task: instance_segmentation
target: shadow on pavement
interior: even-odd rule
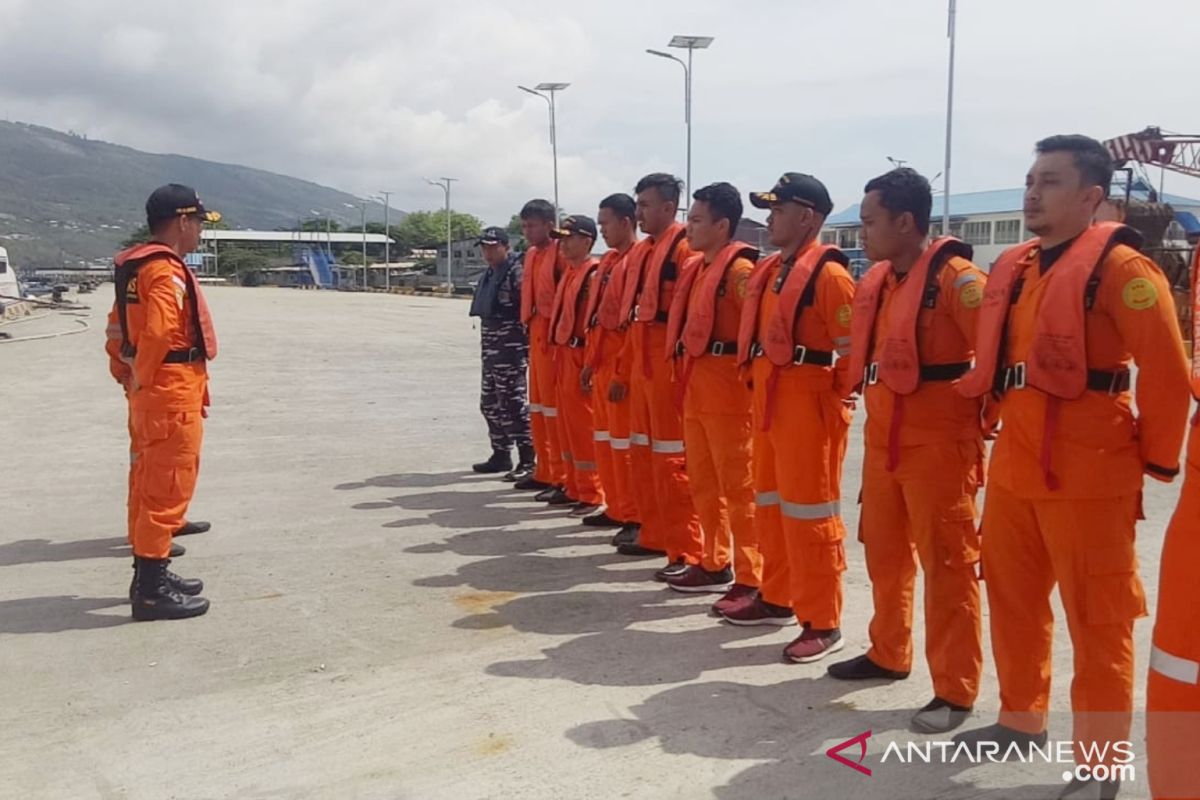
[[[71,630],[85,630],[112,627],[132,622],[127,609],[129,601],[127,597],[98,598],[84,598],[76,596],[47,596],[4,601],[0,601],[0,633],[15,634],[44,633],[56,633]],[[94,614],[96,610],[112,608],[116,606],[126,606],[122,615]]]
[[[372,477],[360,482],[343,483],[334,487],[337,491],[356,490],[371,487],[396,488],[434,488],[464,482],[475,484],[486,480],[495,480],[495,476],[481,475],[468,470],[453,472],[396,474]],[[512,485],[499,482],[503,487]]]
[[[52,542],[46,539],[26,539],[0,544],[0,566],[10,566],[48,562],[54,562],[111,557],[132,557],[127,538],[123,537],[100,539],[89,539],[67,542]]]

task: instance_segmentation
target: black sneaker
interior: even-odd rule
[[[634,523],[628,523],[621,528],[611,539],[610,544],[614,547],[620,547],[623,545],[632,545],[636,543],[637,537],[640,530],[640,526]]]
[[[198,521],[196,522],[187,522],[180,528],[173,533],[173,536],[181,536],[198,534],[208,532],[211,528],[211,523],[204,521]]]
[[[1121,784],[1119,779],[1100,781],[1093,778],[1088,780],[1082,780],[1075,777],[1059,796],[1059,800],[1116,800]]]
[[[1005,753],[1014,744],[1021,748],[1025,748],[1027,752],[1029,747],[1035,745],[1040,748],[1044,748],[1048,740],[1048,733],[1044,730],[1037,734],[1029,734],[997,723],[992,725],[963,732],[954,736],[952,741],[955,745],[964,744],[971,748],[978,750],[980,744],[987,743],[995,743],[999,748],[1000,752]]]
[[[514,489],[522,491],[542,491],[553,488],[551,485],[537,480],[533,477],[533,473],[532,472],[515,482]]]
[[[474,472],[484,474],[495,474],[507,472],[513,469],[513,465],[511,453],[507,451],[493,451],[492,455],[487,461],[474,464],[472,468]]]
[[[185,555],[187,551],[184,546],[172,541],[169,554],[171,558],[176,558]]]
[[[668,578],[666,582],[671,589],[684,593],[715,593],[724,594],[733,586],[734,576],[731,567],[727,566],[721,570],[713,572],[708,571],[699,565],[691,565],[680,574]]]
[[[502,477],[503,482],[517,483],[531,477],[534,470],[534,464],[529,464],[520,463]]]
[[[636,540],[630,543],[620,544],[617,548],[617,552],[622,555],[636,557],[645,557],[649,556],[660,557],[666,555],[665,551],[648,548],[640,545]]]
[[[555,488],[548,498],[544,500],[549,506],[563,506],[572,505],[577,502],[566,494],[564,490],[560,488]]]
[[[556,493],[560,491],[559,487],[551,485],[547,487],[534,496],[534,500],[538,502],[548,502]]]
[[[876,664],[865,655],[861,655],[849,660],[835,663],[827,667],[828,674],[835,679],[852,681],[859,680],[903,680],[909,677],[909,672],[890,670]]]
[[[659,582],[668,582],[672,578],[684,575],[688,571],[689,566],[685,560],[681,558],[656,571],[653,575],[653,579]]]
[[[581,524],[585,522],[587,518],[603,512],[603,506],[588,503],[580,501],[574,504],[569,513],[569,517],[581,518]]]
[[[945,733],[961,726],[970,716],[972,708],[953,704],[935,696],[934,699],[915,714],[910,723],[911,730],[917,733],[926,734],[932,734]]]
[[[621,521],[612,518],[604,511],[584,517],[580,523],[587,526],[600,527],[622,527],[626,524]]]

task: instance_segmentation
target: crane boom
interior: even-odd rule
[[[1143,131],[1113,138],[1103,142],[1114,159],[1121,164],[1129,161],[1160,166],[1168,170],[1200,179],[1200,136],[1165,134],[1157,127],[1148,127]]]

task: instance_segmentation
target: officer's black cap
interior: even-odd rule
[[[751,204],[757,208],[768,209],[774,203],[795,202],[813,209],[824,216],[828,216],[834,207],[825,185],[813,176],[806,174],[789,172],[781,176],[774,187],[766,192],[753,192],[749,195]]]
[[[498,226],[492,226],[484,229],[477,242],[481,245],[509,244],[510,240],[509,235],[506,229]]]
[[[588,236],[593,240],[597,240],[598,232],[595,221],[590,217],[583,215],[572,215],[563,219],[559,227],[550,232],[551,238],[562,239],[574,234],[582,234]]]
[[[220,213],[206,209],[193,188],[179,184],[168,184],[158,188],[151,194],[146,203],[147,223],[152,226],[160,222],[179,216],[196,215],[206,222],[217,222],[222,218]]]

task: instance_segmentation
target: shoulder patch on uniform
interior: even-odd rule
[[[980,283],[976,281],[972,281],[964,286],[959,294],[959,301],[962,306],[969,309],[977,308],[982,304],[984,293]],[[975,276],[968,276],[973,278]]]
[[[956,289],[966,285],[977,281],[977,276],[973,273],[969,272],[965,272],[956,278],[953,285]]]
[[[750,271],[740,271],[735,274],[734,283],[735,292],[739,299],[743,299],[747,296]]]
[[[852,314],[852,308],[850,304],[844,304],[837,309],[836,318],[839,325],[846,328],[850,327]]]
[[[1122,298],[1125,306],[1134,310],[1144,310],[1152,307],[1157,303],[1158,291],[1152,282],[1146,278],[1138,277],[1130,280],[1126,283],[1122,291]]]

